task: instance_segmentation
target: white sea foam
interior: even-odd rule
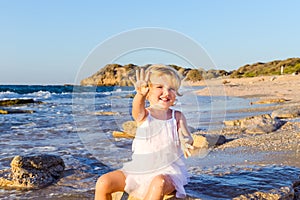
[[[32,97],[36,97],[46,99],[50,98],[52,95],[52,93],[48,91],[37,91],[39,92],[35,92],[28,95],[32,95]]]
[[[6,92],[0,92],[0,99],[3,100],[14,98],[17,98],[21,95],[19,94],[14,92],[8,91],[4,91]]]

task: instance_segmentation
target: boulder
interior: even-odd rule
[[[277,118],[273,118],[268,114],[265,114],[261,115],[248,117],[241,119],[229,121],[224,121],[224,124],[227,126],[239,126],[245,133],[258,134],[269,133],[274,131],[281,127],[283,124],[283,122]]]
[[[207,149],[209,145],[208,141],[207,140],[204,136],[200,135],[192,134],[193,139],[194,141],[193,146],[196,148],[205,148]]]
[[[226,137],[224,135],[210,134],[205,134],[204,136],[206,139],[208,143],[208,147],[218,146],[223,144],[227,142]]]
[[[271,115],[274,118],[281,118],[279,119],[288,118],[292,118],[299,117],[300,115],[300,107],[294,106],[290,106],[288,107],[276,110],[273,111]]]
[[[135,136],[137,127],[137,125],[135,121],[127,121],[123,123],[122,126],[122,127],[124,131],[125,132],[132,136]]]
[[[62,158],[54,155],[42,154],[43,155],[29,156],[15,156],[11,162],[11,168],[10,173],[4,177],[0,177],[0,188],[9,189],[35,189],[44,187],[58,180],[61,176],[64,170],[65,166],[64,162]]]

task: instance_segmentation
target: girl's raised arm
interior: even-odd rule
[[[135,121],[138,123],[144,120],[146,116],[147,112],[145,108],[145,105],[146,97],[149,91],[148,83],[149,79],[150,72],[145,73],[144,69],[143,68],[139,70],[136,70],[136,80],[135,80],[132,78],[130,78],[130,79],[134,86],[136,91],[136,94],[133,100],[132,107],[132,115]]]

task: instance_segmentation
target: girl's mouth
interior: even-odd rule
[[[164,102],[168,102],[170,99],[165,97],[162,97],[158,99],[162,101]]]

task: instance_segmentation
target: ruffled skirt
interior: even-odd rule
[[[176,197],[179,198],[183,198],[187,195],[186,194],[184,187],[188,182],[189,177],[184,164],[182,160],[180,159],[165,168],[164,168],[150,172],[140,173],[142,172],[136,173],[135,173],[131,171],[127,171],[126,168],[121,169],[125,175],[126,176],[126,180],[125,191],[132,196],[133,196],[140,199],[144,199],[153,178],[159,175],[167,175],[171,180],[175,188],[176,192]]]

